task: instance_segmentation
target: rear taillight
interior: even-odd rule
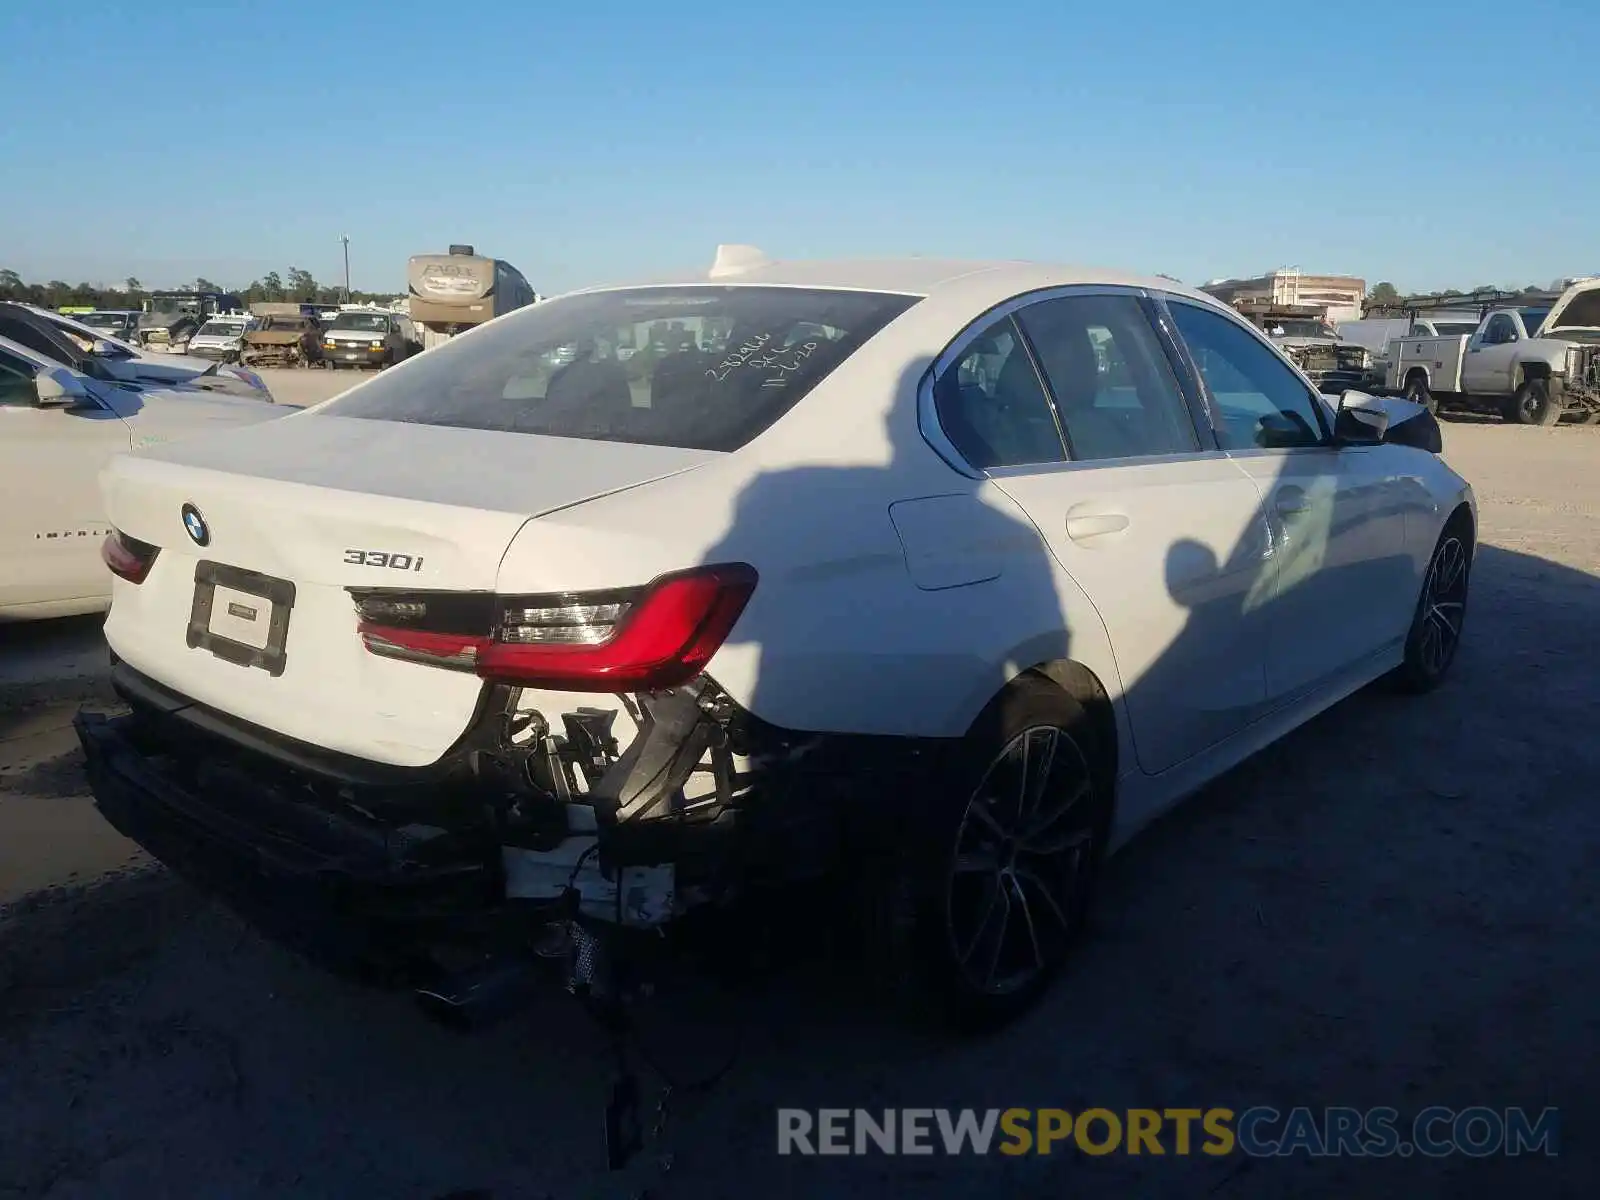
[[[142,583],[148,574],[159,552],[159,547],[139,540],[113,529],[104,540],[101,550],[102,559],[113,574],[134,584]]]
[[[503,598],[493,602],[493,617],[476,603],[491,598],[432,593],[356,592],[360,634],[367,649],[377,655],[476,673],[482,677],[519,686],[595,692],[647,691],[676,686],[697,676],[729,635],[757,584],[757,572],[747,564],[723,564],[664,575],[643,588],[599,593]]]

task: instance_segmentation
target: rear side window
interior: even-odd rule
[[[738,286],[627,289],[568,297],[519,310],[498,323],[444,344],[318,411],[328,415],[723,451],[736,450],[772,424],[868,339],[912,305],[916,297],[835,290]]]
[[[994,323],[969,344],[962,357],[937,381],[934,396],[940,426],[967,463],[979,469],[1064,462],[1065,450],[1048,399],[1012,317],[1007,316]]]
[[[1073,296],[1041,301],[1022,310],[1018,319],[1035,347],[1052,390],[1074,460],[1087,461],[1190,452],[1200,449],[1193,423],[1167,360],[1137,300],[1127,296]]]

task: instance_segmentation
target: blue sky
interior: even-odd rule
[[[405,258],[462,240],[517,264],[541,292],[709,263],[718,242],[753,242],[777,257],[901,254],[1018,257],[1118,266],[1198,280],[1291,265],[1392,280],[1403,289],[1534,283],[1600,270],[1600,1],[1405,0],[1275,4],[1190,0],[1009,0],[1008,4],[613,2],[274,0],[267,4],[18,3],[0,6],[9,114],[0,124],[0,263],[30,278],[170,284],[202,275],[230,286],[298,265],[331,282],[342,274],[338,235],[348,232],[356,287],[402,288]]]

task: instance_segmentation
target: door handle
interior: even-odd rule
[[[1080,541],[1122,532],[1129,526],[1129,518],[1123,513],[1102,513],[1092,515],[1068,516],[1066,523],[1066,531],[1069,538],[1075,541]]]

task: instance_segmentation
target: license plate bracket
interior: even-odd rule
[[[273,677],[281,676],[287,666],[286,646],[287,628],[296,597],[295,583],[223,563],[201,559],[194,569],[195,590],[186,637],[188,647],[203,649],[235,665],[264,669]],[[228,592],[242,593],[270,603],[265,644],[257,646],[217,633],[212,628],[218,587]]]

